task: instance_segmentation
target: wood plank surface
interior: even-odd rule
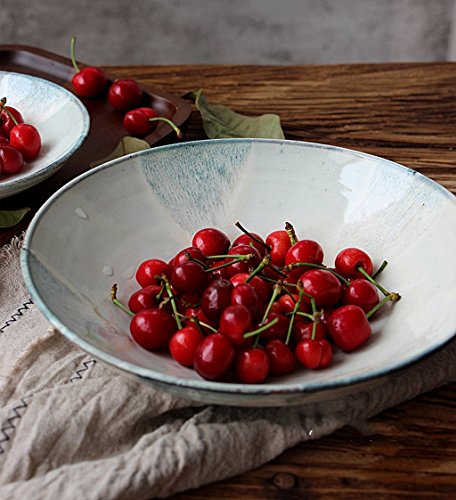
[[[178,96],[202,86],[209,101],[227,105],[244,114],[279,113],[287,139],[321,142],[356,149],[396,161],[427,175],[456,194],[456,64],[446,63],[426,64],[374,64],[287,67],[255,66],[184,66],[111,67],[106,68],[113,76],[135,78],[144,86],[160,87]],[[453,383],[383,412],[361,427],[342,429],[330,436],[300,445],[286,452],[268,464],[240,476],[175,496],[176,500],[189,500],[216,498],[256,499],[371,498],[456,498],[456,384]],[[204,139],[202,123],[197,113],[193,113],[186,135],[187,140]]]

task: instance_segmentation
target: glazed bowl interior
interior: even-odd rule
[[[0,198],[10,196],[36,184],[56,172],[69,157],[77,151],[88,135],[90,124],[89,114],[80,100],[66,89],[50,81],[30,75],[0,71],[0,97],[6,96],[7,100],[7,106],[11,106],[20,111],[25,122],[36,127],[41,137],[42,146],[38,157],[34,160],[26,163],[21,171],[13,175],[0,177]]]
[[[362,153],[319,144],[250,139],[230,139],[198,142],[159,147],[113,161],[83,175],[62,188],[38,213],[28,231],[22,255],[22,264],[27,286],[40,309],[64,335],[91,354],[156,387],[196,400],[224,404],[256,406],[292,404],[323,397],[371,381],[418,360],[449,341],[454,335],[456,252],[456,204],[453,195],[427,178],[395,163]],[[293,222],[299,237],[318,241],[325,251],[324,263],[331,266],[338,251],[349,246],[361,247],[370,254],[376,267],[385,259],[390,263],[380,277],[385,288],[402,293],[401,301],[385,310],[373,323],[373,336],[362,348],[351,354],[336,352],[334,363],[328,369],[317,371],[299,370],[285,377],[271,378],[265,384],[255,385],[204,381],[192,370],[179,365],[166,354],[148,352],[137,345],[129,335],[129,317],[111,304],[109,291],[113,283],[117,283],[120,298],[126,301],[130,293],[139,288],[133,277],[138,264],[148,258],[170,259],[182,248],[190,245],[192,234],[202,227],[218,227],[232,238],[240,234],[234,224],[238,220],[251,230],[265,236],[271,231],[283,228],[285,221]]]

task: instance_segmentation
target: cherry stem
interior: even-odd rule
[[[286,278],[287,277],[288,277],[280,268],[271,262],[269,265],[270,268],[282,277]]]
[[[162,283],[160,292],[156,295],[157,302],[160,302],[161,299],[165,290],[165,285]]]
[[[168,294],[169,298],[169,300],[171,303],[172,308],[174,317],[179,330],[182,329],[182,324],[179,318],[179,315],[176,304],[175,297],[172,290],[169,282],[166,276],[167,275],[162,274],[164,275],[158,276],[158,278],[164,285]]]
[[[195,262],[199,264],[206,269],[208,268],[207,264],[200,260],[192,256],[189,252],[185,252],[184,254],[186,258],[190,261],[191,261]]]
[[[160,121],[162,121],[168,124],[175,132],[178,138],[182,138],[184,136],[183,135],[182,131],[178,128],[176,124],[175,124],[169,119],[168,118],[159,116],[160,117],[157,117],[149,118],[149,122]]]
[[[282,290],[282,286],[281,282],[279,282],[275,284],[273,288],[273,292],[267,307],[265,311],[262,319],[260,323],[260,326],[264,324],[269,314],[273,304],[278,295],[280,294]]]
[[[128,314],[134,317],[134,313],[117,298],[117,284],[114,284],[111,289],[111,292],[110,292],[112,303],[122,310]]]
[[[227,267],[235,263],[240,262],[247,261],[253,258],[255,254],[247,254],[245,255],[234,256],[236,257],[230,262],[226,262],[217,266],[210,268],[205,269],[205,272],[211,272],[222,268]]]
[[[270,262],[270,256],[266,255],[262,260],[255,270],[246,278],[245,283],[247,283],[250,281],[261,272],[264,268],[268,266]]]
[[[358,270],[358,271],[370,282],[375,286],[386,296],[392,301],[397,301],[401,298],[399,293],[395,292],[390,292],[383,287],[360,266],[359,265]]]
[[[19,123],[18,122],[12,113],[7,108],[2,106],[2,111],[4,111],[9,117],[12,120],[16,127]],[[6,99],[5,102],[6,104]]]
[[[317,321],[313,321],[312,326],[311,340],[315,340],[316,332]],[[313,315],[315,315],[317,312],[316,307],[316,303],[314,298],[312,298],[311,301],[311,306]]]
[[[267,251],[271,251],[272,250],[271,246],[270,246],[244,228],[238,220],[235,224],[235,226],[239,229],[245,234],[251,238],[251,239],[259,244],[264,247]]]
[[[80,72],[80,69],[76,61],[75,56],[75,48],[76,38],[74,37],[71,38],[70,47],[70,55],[72,64],[76,72]]]
[[[286,338],[285,343],[287,346],[289,342],[291,337],[291,333],[293,328],[296,315],[297,312],[300,307],[302,298],[304,294],[303,286],[301,281],[298,281],[297,286],[298,284],[298,299],[295,304],[288,327],[287,335]]]
[[[292,224],[288,222],[286,222],[285,225],[285,229],[288,235],[290,240],[291,246],[295,245],[298,240],[295,230]]]
[[[374,278],[380,274],[386,267],[388,264],[389,263],[385,260],[384,260],[377,271],[374,273],[372,277]]]
[[[366,318],[368,319],[379,309],[388,302],[392,300],[391,297],[391,295],[387,295],[367,313],[366,314]]]
[[[279,320],[279,318],[276,318],[269,323],[261,326],[257,329],[246,333],[243,336],[244,339],[246,339],[254,336],[259,334],[264,331],[276,324]]]

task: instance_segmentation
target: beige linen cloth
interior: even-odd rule
[[[345,425],[363,421],[385,409],[445,383],[456,380],[455,341],[425,360],[391,376],[369,390],[358,391],[331,401],[289,408],[252,409],[194,404],[154,390],[140,384],[76,348],[50,326],[34,304],[23,284],[19,263],[20,238],[0,249],[0,499],[144,499],[162,497],[236,475],[265,463],[299,442],[326,435]]]

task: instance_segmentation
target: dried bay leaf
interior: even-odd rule
[[[196,108],[200,111],[203,121],[203,125],[208,138],[266,138],[285,139],[284,134],[280,122],[280,117],[275,114],[266,114],[258,116],[246,116],[238,113],[226,106],[209,104],[206,99],[202,89],[198,89],[183,96],[185,98],[191,99],[195,102]]]

